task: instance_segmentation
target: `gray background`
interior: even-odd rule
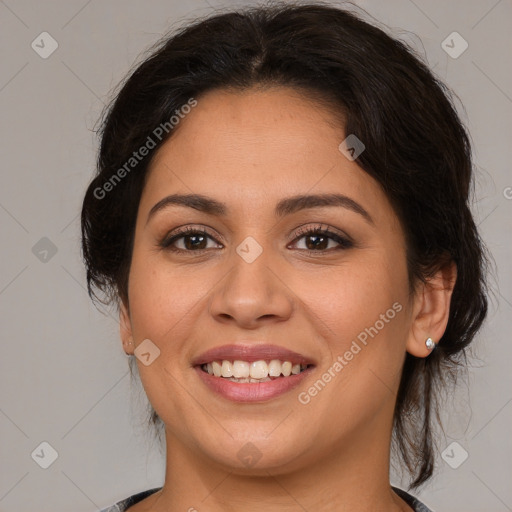
[[[116,319],[99,313],[87,298],[79,245],[79,212],[82,196],[93,171],[97,141],[92,130],[113,88],[147,48],[172,26],[215,9],[245,4],[199,0],[185,3],[174,0],[128,1],[75,0],[71,1],[0,0],[0,90],[1,128],[0,221],[2,237],[0,280],[1,335],[0,380],[0,512],[93,512],[140,490],[163,484],[164,458],[143,427],[146,399],[140,384],[131,385],[127,359],[120,344]],[[435,72],[457,92],[465,109],[459,109],[472,135],[478,175],[474,209],[483,237],[497,262],[489,320],[476,341],[468,382],[445,407],[445,437],[440,437],[440,452],[455,440],[459,444],[447,450],[453,466],[465,449],[470,456],[455,470],[439,457],[436,477],[418,494],[436,511],[487,512],[512,510],[512,437],[510,433],[512,410],[510,319],[512,312],[511,259],[512,177],[510,171],[511,154],[512,82],[510,59],[512,0],[433,1],[421,0],[366,1],[355,2],[400,37],[419,49]],[[464,54],[452,59],[440,45],[455,30],[470,44]],[[42,469],[30,455],[45,440],[58,452],[58,457],[48,469]],[[44,30],[50,33],[60,46],[45,60],[30,45]]]

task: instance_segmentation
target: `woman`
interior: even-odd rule
[[[473,175],[469,140],[445,89],[407,47],[349,12],[326,5],[297,5],[286,3],[217,15],[193,23],[165,41],[137,68],[123,86],[104,119],[97,174],[87,190],[82,211],[83,249],[91,297],[118,305],[123,348],[135,361],[152,409],[151,421],[165,430],[166,470],[164,486],[134,495],[106,510],[141,512],[256,510],[429,511],[408,492],[389,485],[390,453],[398,454],[415,490],[433,474],[436,401],[486,316],[484,250],[467,202]]]

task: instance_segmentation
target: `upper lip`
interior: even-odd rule
[[[273,360],[288,361],[294,364],[314,364],[314,361],[301,354],[276,345],[266,344],[229,344],[216,347],[208,350],[193,359],[192,364],[195,366],[220,360],[226,360],[230,361],[239,360],[248,362],[252,362],[262,360],[266,361]]]

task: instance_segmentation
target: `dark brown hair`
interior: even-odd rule
[[[412,477],[411,487],[418,487],[432,475],[434,463],[433,436],[438,394],[465,360],[466,350],[488,312],[485,285],[486,254],[469,208],[472,177],[470,141],[453,104],[451,92],[428,69],[409,47],[349,11],[319,3],[310,5],[287,3],[241,9],[196,20],[160,42],[127,79],[106,112],[100,129],[101,141],[96,174],[85,195],[82,212],[82,243],[90,298],[119,305],[119,298],[127,303],[127,290],[136,216],[148,165],[156,150],[174,133],[170,128],[142,160],[114,183],[112,179],[140,147],[147,145],[148,137],[192,98],[198,99],[207,91],[222,88],[240,90],[256,86],[287,85],[329,102],[335,112],[344,113],[346,134],[355,134],[367,147],[357,160],[358,165],[378,182],[393,205],[406,233],[408,267],[411,289],[418,280],[424,281],[449,260],[457,264],[457,275],[447,328],[437,347],[427,359],[406,355],[394,416],[394,443]],[[153,410],[150,418],[155,425],[161,421]]]

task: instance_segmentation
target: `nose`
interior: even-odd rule
[[[239,328],[254,329],[270,323],[284,321],[291,316],[294,308],[293,292],[287,287],[282,275],[276,265],[272,265],[272,256],[269,250],[264,250],[254,261],[244,259],[239,253],[233,252],[229,261],[230,269],[227,274],[213,290],[209,305],[211,314],[218,322],[236,324]]]

